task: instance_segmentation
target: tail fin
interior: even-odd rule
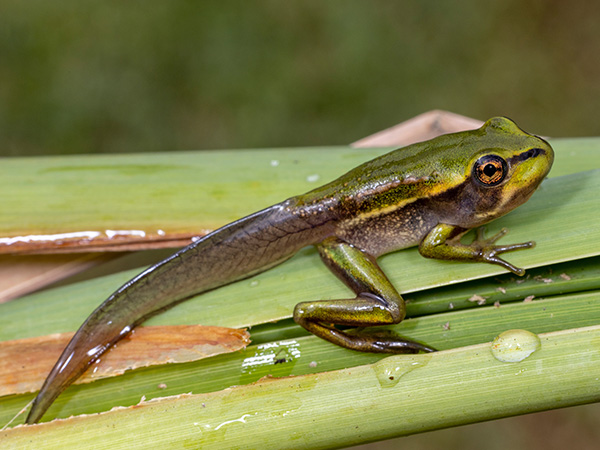
[[[288,200],[234,222],[215,231],[140,274],[121,287],[94,311],[79,329],[65,349],[45,381],[33,404],[25,423],[36,423],[62,391],[81,375],[104,352],[148,317],[191,296],[261,272],[285,260],[301,248],[322,240],[325,233],[325,223],[317,223],[315,217],[296,212]]]

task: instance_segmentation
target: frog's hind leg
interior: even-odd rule
[[[347,333],[338,329],[333,325],[341,325],[363,327],[396,324],[405,318],[405,308],[404,301],[379,267],[374,257],[336,238],[329,238],[317,246],[322,259],[329,268],[348,286],[355,292],[356,297],[352,299],[304,302],[297,304],[294,313],[294,320],[310,332],[328,341],[347,348],[366,352],[385,353],[415,353],[421,351],[435,351],[430,347],[399,337]]]

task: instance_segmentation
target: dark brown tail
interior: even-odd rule
[[[25,423],[37,423],[59,394],[81,375],[104,352],[148,317],[191,296],[258,273],[278,264],[292,255],[302,247],[321,241],[327,234],[327,224],[311,215],[301,214],[293,205],[293,200],[288,200],[227,225],[206,236],[145,271],[121,287],[94,311],[79,329],[65,349],[45,381],[33,404]]]

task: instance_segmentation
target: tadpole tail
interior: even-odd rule
[[[317,215],[307,214],[294,206],[294,199],[290,199],[229,224],[217,230],[146,270],[122,286],[97,308],[82,325],[70,341],[48,376],[36,398],[26,420],[28,424],[37,423],[57,397],[108,349],[148,317],[191,296],[261,272],[282,262],[303,247],[321,241],[328,232],[327,221]]]

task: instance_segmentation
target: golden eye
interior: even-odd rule
[[[495,155],[485,155],[478,159],[474,166],[474,170],[473,171],[476,179],[485,186],[495,186],[503,181],[507,173],[507,165],[504,159]]]

